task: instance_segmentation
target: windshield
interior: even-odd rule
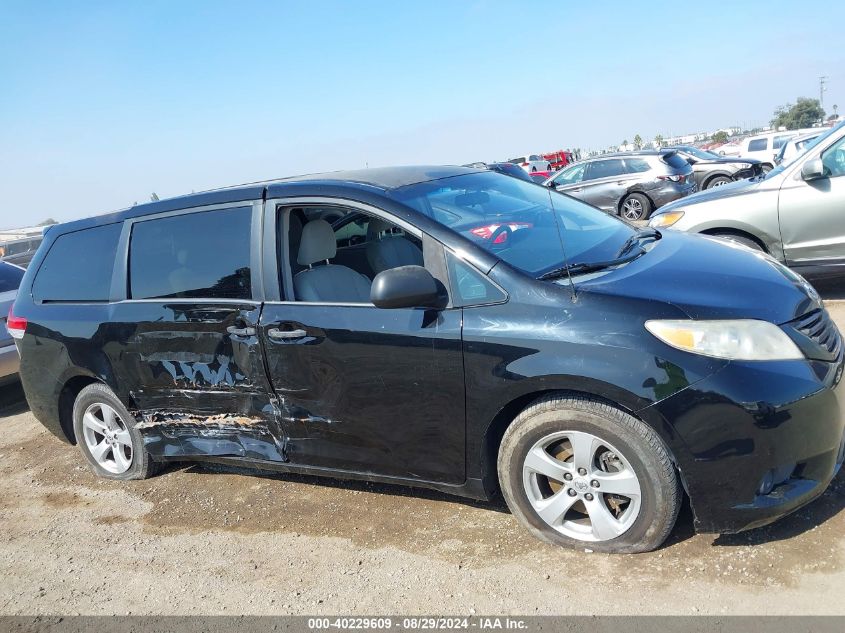
[[[391,196],[460,234],[515,267],[535,277],[568,263],[587,263],[603,261],[615,257],[620,247],[634,232],[633,228],[595,208],[572,198],[543,187],[493,172],[485,172],[456,176],[394,189]]]
[[[721,158],[720,156],[712,152],[700,149],[696,147],[688,146],[690,147],[683,147],[682,150],[683,152],[691,155],[696,158],[704,160],[711,160]]]

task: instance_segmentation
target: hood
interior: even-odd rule
[[[705,203],[721,199],[753,194],[768,187],[765,180],[751,179],[738,180],[719,187],[715,187],[697,192],[664,205],[654,213],[652,217],[661,214],[678,209],[685,208],[697,204]]]
[[[756,159],[725,156],[723,157],[715,157],[711,159],[696,159],[696,162],[694,166],[699,165],[708,165],[715,164],[713,165],[726,164],[739,164],[756,165],[762,162]]]
[[[675,305],[693,319],[751,318],[782,324],[821,307],[821,300],[813,288],[801,277],[767,255],[721,239],[667,230],[645,254],[628,264],[617,269],[574,280],[578,291],[653,300]]]

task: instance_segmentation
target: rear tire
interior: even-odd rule
[[[645,195],[638,193],[633,193],[624,198],[620,206],[620,215],[628,221],[647,220],[653,211],[651,200]]]
[[[556,395],[542,398],[524,410],[506,430],[498,454],[498,472],[502,494],[515,518],[537,538],[554,545],[612,553],[634,553],[654,550],[664,542],[675,524],[682,500],[681,487],[667,447],[653,429],[630,415],[602,401],[586,397]]]
[[[708,189],[716,187],[723,186],[732,182],[732,179],[726,176],[716,176],[708,181],[705,189]]]
[[[136,427],[136,421],[111,390],[105,384],[95,383],[82,389],[75,400],[73,410],[73,426],[79,448],[94,473],[101,478],[121,480],[145,479],[155,474],[160,469],[160,464],[152,460],[144,447],[143,439]]]

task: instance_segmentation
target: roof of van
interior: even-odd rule
[[[132,218],[195,207],[262,199],[265,195],[271,197],[282,191],[286,185],[297,183],[308,183],[332,185],[342,184],[356,188],[376,190],[383,192],[414,184],[460,175],[483,172],[490,173],[485,169],[470,168],[457,166],[400,166],[355,170],[337,171],[294,176],[224,187],[132,206],[121,210],[51,226],[52,232],[62,233],[93,226],[117,222]]]

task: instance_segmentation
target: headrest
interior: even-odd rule
[[[332,227],[329,223],[321,219],[317,219],[309,222],[303,227],[297,260],[300,265],[310,265],[317,262],[334,258],[336,254],[336,241]]]
[[[368,226],[367,235],[368,241],[372,241],[378,238],[382,232],[391,232],[394,226],[389,222],[380,218],[374,217],[370,219]]]

